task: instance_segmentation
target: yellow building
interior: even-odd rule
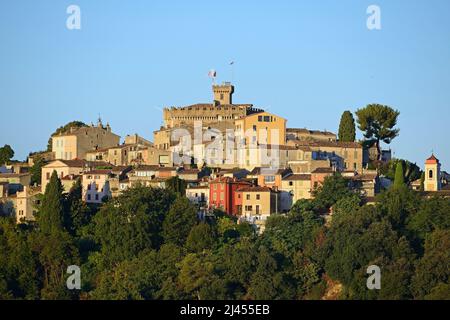
[[[240,216],[251,222],[255,222],[257,220],[266,220],[271,214],[280,213],[280,208],[281,204],[279,200],[278,193],[267,187],[250,186],[238,189],[237,194],[238,212]]]
[[[42,167],[41,180],[41,188],[43,193],[45,193],[46,187],[50,180],[52,174],[55,170],[61,180],[68,176],[77,175],[81,175],[86,165],[86,161],[82,160],[56,160]],[[70,188],[65,190],[65,192],[69,192]]]
[[[441,190],[441,165],[438,159],[432,153],[432,156],[426,160],[425,165],[425,172],[424,191],[428,192],[431,191],[437,191]]]
[[[286,139],[286,119],[267,112],[258,112],[239,119],[235,120],[235,128],[236,140],[239,144],[247,146],[254,145],[285,145]]]
[[[90,151],[119,145],[120,141],[120,136],[112,133],[109,124],[105,128],[99,119],[99,122],[97,126],[89,126],[77,128],[71,128],[67,133],[56,135],[52,137],[52,150],[55,156],[55,159],[67,160],[80,159],[84,159],[86,152]]]
[[[292,201],[292,205],[296,203],[298,200],[305,199],[311,199],[312,197],[311,193],[312,189],[311,182],[311,174],[293,174],[283,178],[281,184],[282,184],[280,189],[281,191],[289,193],[291,196]]]

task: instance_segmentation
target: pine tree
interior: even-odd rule
[[[404,177],[403,162],[401,161],[400,160],[397,164],[395,173],[394,186],[396,188],[404,186]]]
[[[351,112],[350,111],[346,111],[342,114],[339,127],[339,131],[338,135],[339,141],[346,142],[354,142],[356,137],[355,121]]]
[[[360,130],[364,132],[364,137],[369,141],[375,142],[377,147],[378,155],[378,160],[381,160],[381,151],[380,142],[382,141],[385,143],[390,144],[394,138],[398,136],[400,130],[395,128],[400,112],[391,108],[392,107],[376,104],[371,104],[363,108],[356,111],[358,126]]]

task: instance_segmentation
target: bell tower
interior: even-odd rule
[[[232,96],[234,92],[234,87],[230,82],[226,82],[221,85],[213,85],[214,103],[215,106],[230,104],[232,104]]]
[[[440,167],[441,165],[438,159],[432,153],[432,156],[426,160],[425,165],[425,173],[424,190],[427,191],[439,191],[441,188],[441,178]]]

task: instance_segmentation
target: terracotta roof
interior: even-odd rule
[[[283,176],[291,172],[292,171],[288,168],[278,168],[280,169],[275,168],[259,167],[255,167],[250,173],[250,175],[274,175],[274,174]]]
[[[283,180],[288,181],[310,181],[311,179],[311,174],[293,174],[288,176],[284,178],[283,179]]]
[[[363,148],[361,144],[357,142],[348,142],[334,141],[316,140],[312,141],[296,140],[290,140],[291,145],[293,143],[297,146],[317,147],[325,147],[346,148],[358,148],[362,149]]]
[[[75,175],[71,174],[73,175],[68,175],[64,176],[61,180],[65,180],[70,181],[75,180],[79,177],[81,176],[79,175]]]
[[[426,160],[426,164],[434,164],[439,163],[439,161],[434,155],[433,153],[431,156],[431,157]]]
[[[115,172],[122,172],[128,169],[130,169],[133,167],[129,166],[116,166],[112,168],[112,171]]]
[[[112,173],[111,169],[103,169],[99,170],[94,170],[87,172],[83,173],[83,175],[95,174],[98,175],[108,175]]]
[[[139,165],[138,167],[134,168],[134,171],[156,171],[160,169],[160,166],[156,165]]]
[[[331,132],[325,131],[314,130],[310,130],[305,128],[286,128],[286,132],[307,133],[305,134],[317,134],[329,136],[336,136],[336,134]]]
[[[272,190],[271,188],[267,187],[254,186],[250,186],[248,187],[242,187],[237,190],[239,192],[271,192]]]
[[[311,172],[314,173],[332,173],[334,172],[333,168],[327,167],[325,168],[317,168],[313,171]]]
[[[199,174],[200,172],[200,170],[196,169],[183,169],[177,174],[181,175],[186,174]]]
[[[193,189],[209,189],[209,186],[188,186],[187,188],[188,190]]]
[[[247,181],[239,179],[228,177],[221,176],[217,178],[209,182],[211,183],[209,184],[214,183],[233,183],[246,184],[251,185],[251,183]]]
[[[159,167],[158,166],[157,171],[175,171],[178,169],[175,167]]]
[[[65,164],[70,167],[84,167],[87,163],[87,161],[83,160],[75,159],[77,160],[56,160],[54,161],[59,161],[64,163]],[[52,163],[54,162],[50,162],[50,164]]]

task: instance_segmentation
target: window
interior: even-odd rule
[[[264,116],[264,122],[271,122],[270,119],[271,121],[271,117],[269,116]]]
[[[263,117],[262,116],[258,116],[258,122],[262,122],[263,121]]]
[[[293,181],[289,181],[289,186],[293,186]]]
[[[257,131],[257,126],[255,125],[253,125],[253,131]]]
[[[270,183],[274,183],[275,181],[275,176],[271,175],[269,176],[264,176],[264,181],[266,184]]]
[[[220,195],[220,200],[224,200],[224,192],[221,192]]]
[[[433,170],[429,170],[429,179],[433,179]]]
[[[260,206],[258,205],[256,205],[256,214],[259,214],[260,212]]]
[[[87,196],[88,201],[92,200],[91,199],[91,195],[89,193]]]
[[[256,200],[260,200],[260,194],[257,194],[256,196]],[[258,206],[257,207],[258,209]]]
[[[246,196],[246,200],[250,200],[250,195],[248,193]]]
[[[97,193],[95,196],[95,200],[98,201],[99,200],[99,196]]]
[[[355,161],[354,166],[354,170],[357,170],[357,163]]]
[[[46,180],[50,180],[50,174],[48,171],[46,174]]]

